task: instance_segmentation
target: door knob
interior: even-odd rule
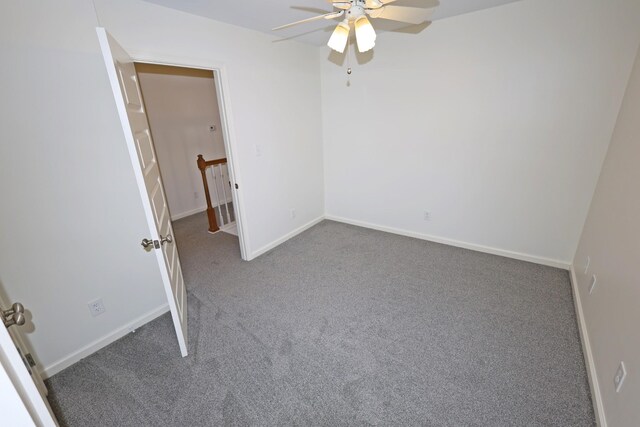
[[[169,233],[166,237],[159,236],[161,237],[160,244],[163,245],[166,243],[170,243],[169,244],[173,242],[172,237]]]
[[[156,240],[152,240],[144,238],[143,240],[142,238],[141,244],[145,249],[156,248],[156,249],[160,247],[160,243]]]
[[[3,316],[6,317],[13,315],[15,313],[24,313],[24,308],[23,304],[17,302],[12,305],[10,309],[2,311]]]
[[[20,303],[14,303],[10,309],[4,310],[2,312],[3,322],[5,327],[9,327],[15,324],[19,326],[24,325],[26,318],[24,314],[24,306]]]

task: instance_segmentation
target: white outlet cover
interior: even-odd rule
[[[614,377],[614,381],[615,391],[619,393],[626,377],[626,369],[625,367],[624,362],[621,361],[619,366],[616,372]]]
[[[104,313],[106,310],[103,303],[102,299],[98,299],[88,303],[88,307],[91,314],[94,317]]]

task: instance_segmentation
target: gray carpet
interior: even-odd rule
[[[169,315],[160,318],[49,379],[50,400],[63,425],[74,426],[280,426],[284,425],[503,426],[586,426],[595,425],[567,271],[325,221],[252,262],[241,262],[236,237],[222,233],[212,235],[206,232],[206,215],[200,214],[174,223],[188,289],[190,357],[181,359]]]

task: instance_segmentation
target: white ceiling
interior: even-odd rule
[[[320,46],[326,43],[337,21],[328,21],[322,20],[301,25],[274,32],[271,28],[291,22],[311,17],[317,14],[330,12],[333,7],[325,0],[144,0],[148,2],[235,25],[255,30],[284,38],[290,38]],[[440,4],[435,11],[433,20],[441,19],[514,2],[520,0],[440,0]],[[379,30],[396,30],[408,25],[378,19],[373,22],[374,27]],[[438,0],[398,0],[397,5],[432,5],[437,4]]]

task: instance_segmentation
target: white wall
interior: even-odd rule
[[[606,416],[609,426],[636,426],[640,417],[638,406],[640,399],[640,312],[638,308],[640,301],[640,289],[637,266],[640,259],[640,193],[637,188],[640,181],[640,169],[637,164],[640,157],[640,50],[608,152],[596,189],[575,259],[578,299],[583,311]],[[620,394],[615,392],[612,379],[621,360],[625,362],[628,374]],[[593,274],[597,277],[596,287],[590,296],[588,292]],[[589,270],[585,273],[587,256],[591,258]]]
[[[31,311],[32,322],[26,329],[27,337],[43,367],[61,368],[70,355],[166,304],[156,259],[140,249],[139,242],[148,230],[103,61],[99,53],[95,29],[96,23],[91,1],[3,2],[0,8],[0,48],[4,66],[0,67],[0,84],[3,101],[0,105],[0,195],[0,286],[11,301],[20,301]],[[94,318],[90,316],[86,302],[103,297],[106,313]]]
[[[351,87],[347,87],[345,67],[326,60],[327,50],[322,50],[322,94],[325,148],[326,212],[331,216],[402,230],[415,235],[429,236],[493,248],[508,255],[514,252],[544,263],[570,265],[621,102],[640,37],[640,2],[633,0],[527,0],[435,22],[419,34],[382,33],[378,37],[372,60],[361,66],[352,60]],[[423,211],[431,211],[432,221],[423,221]]]
[[[172,58],[173,62],[185,64],[223,64],[223,78],[227,79],[229,87],[225,97],[232,113],[229,123],[232,129],[232,142],[238,150],[232,154],[241,166],[238,181],[250,234],[249,253],[255,254],[292,231],[322,217],[324,213],[323,157],[320,88],[320,70],[317,49],[294,41],[280,42],[274,37],[140,1],[119,0],[111,1],[97,0],[96,4],[102,25],[135,57],[151,57]],[[290,209],[296,209],[296,217],[291,219]],[[259,146],[260,157],[256,155],[255,145]]]
[[[346,87],[344,69],[324,60],[328,51],[322,47],[322,90],[316,49],[137,1],[96,1],[101,23],[134,55],[173,57],[178,61],[224,63],[231,112],[230,122],[241,168],[239,179],[251,236],[250,251],[254,253],[323,214],[323,153],[326,167],[327,210],[330,214],[563,261],[571,259],[615,122],[639,39],[638,3],[629,1],[526,1],[437,22],[420,35],[380,34],[374,59],[365,66],[354,65],[351,87]],[[164,297],[155,260],[138,247],[146,225],[95,34],[96,21],[90,0],[42,1],[37,4],[7,1],[0,6],[0,46],[4,67],[0,67],[0,83],[4,101],[0,107],[0,285],[11,300],[19,300],[32,310],[35,328],[27,336],[44,366],[60,367],[66,357],[163,306]],[[627,357],[622,344],[609,354],[600,349],[604,382],[610,383],[611,360]],[[102,296],[108,312],[92,319],[85,303]],[[605,333],[598,309],[593,309],[590,322],[595,342]],[[595,268],[607,258],[594,251]],[[432,222],[421,220],[425,208],[432,212]],[[297,208],[297,218],[289,219],[289,208]],[[629,321],[622,310],[617,325]],[[602,340],[602,349],[617,335]],[[368,119],[357,119],[360,110]]]
[[[68,357],[101,339],[125,329],[139,317],[163,306],[165,299],[155,259],[139,247],[147,227],[95,32],[97,23],[91,0],[4,2],[0,5],[0,49],[4,66],[0,67],[0,82],[3,101],[0,107],[0,195],[0,284],[10,299],[22,301],[33,313],[34,330],[26,335],[43,365],[57,370],[69,361]],[[315,50],[293,43],[276,43],[268,36],[135,1],[98,3],[102,22],[125,47],[141,52],[156,52],[225,63],[228,79],[232,118],[242,171],[239,181],[247,209],[251,251],[268,244],[323,214],[322,159],[318,60]],[[102,296],[107,312],[96,318],[90,317],[86,302]],[[253,145],[262,144],[262,157],[254,157]],[[297,219],[289,219],[289,207],[297,208]]]
[[[202,154],[207,161],[225,157],[225,151],[219,110],[213,74],[209,77],[137,71],[153,136],[154,143],[172,219],[180,218],[206,209],[206,203],[201,175],[196,163],[197,155]],[[212,193],[212,203],[217,204],[216,194]],[[210,131],[210,125],[215,126],[215,131]]]

